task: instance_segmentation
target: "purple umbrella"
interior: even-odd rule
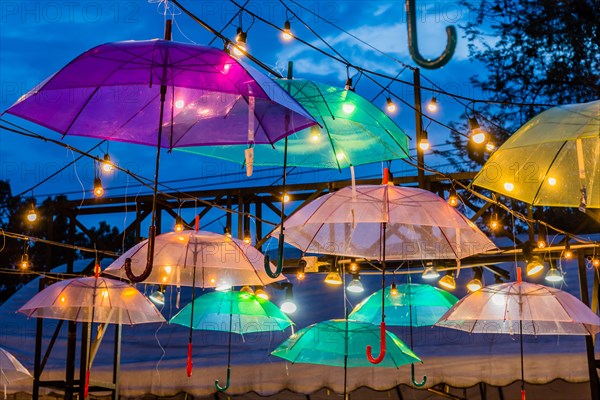
[[[66,135],[75,135],[157,146],[152,223],[150,229],[147,267],[140,276],[135,276],[126,262],[127,277],[136,282],[142,282],[152,271],[160,148],[206,145],[247,144],[271,144],[288,135],[316,124],[313,118],[282,88],[268,77],[219,49],[170,41],[171,33],[171,21],[167,21],[165,40],[129,41],[102,44],[82,54],[21,98],[7,112]]]

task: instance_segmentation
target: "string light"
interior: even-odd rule
[[[291,31],[291,25],[289,20],[287,20],[284,24],[284,26],[281,36],[284,41],[290,41],[293,37]]]
[[[244,234],[244,238],[243,240],[245,244],[251,244],[251,238],[250,231],[248,230],[246,230]]]
[[[301,271],[298,271],[296,276],[299,281],[301,281],[305,279],[305,272],[303,270],[299,270]]]
[[[392,101],[391,97],[388,97],[386,101],[386,108],[388,112],[392,114],[396,112],[397,111],[397,107],[395,103]]]
[[[515,186],[513,183],[509,182],[505,182],[503,185],[504,189],[509,192],[512,192],[514,190]]]
[[[290,197],[287,193],[284,193],[283,197],[282,195],[282,199],[284,203],[288,203],[290,201]]]
[[[428,132],[425,130],[423,130],[421,136],[420,142],[419,143],[419,147],[422,151],[426,151],[429,150],[430,146],[430,144],[428,140]]]
[[[32,202],[30,206],[30,208],[27,213],[27,220],[30,222],[35,222],[37,219],[37,213],[35,209],[34,203]]]
[[[433,280],[439,278],[440,274],[432,261],[426,263],[424,270],[422,274],[422,278],[426,280]]]
[[[310,137],[312,142],[319,142],[321,138],[320,129],[318,126],[314,126],[310,128]]]
[[[567,241],[565,247],[564,252],[563,254],[566,259],[571,259],[573,256],[569,242]]]
[[[556,178],[552,177],[549,177],[547,181],[550,186],[555,186],[557,182]]]
[[[434,113],[438,111],[438,106],[436,97],[435,96],[428,102],[427,106],[427,110],[430,112]]]
[[[351,77],[348,77],[345,84],[345,90],[350,91],[354,91],[353,85],[353,81]]]
[[[95,177],[97,178],[94,178],[94,187],[93,192],[96,197],[101,197],[104,193],[104,189],[102,185],[101,179],[99,177]]]
[[[232,236],[230,228],[227,226],[225,227],[224,228],[224,234],[227,238],[231,238]]]
[[[449,196],[447,201],[449,205],[453,207],[457,207],[459,203],[459,199],[457,195],[456,190],[453,188],[451,188],[449,192]]]
[[[102,164],[102,169],[105,173],[109,173],[113,171],[113,163],[112,163],[110,155],[107,153],[105,153]]]
[[[395,283],[396,282],[392,282],[390,289],[390,295],[393,297],[397,297],[399,293],[398,292],[397,287]]]
[[[30,267],[30,263],[29,256],[26,251],[21,257],[20,264],[21,269],[27,269]]]
[[[490,222],[490,228],[492,231],[496,231],[500,226],[499,217],[498,219],[498,214],[494,212],[491,217]]]
[[[183,221],[180,215],[179,215],[176,217],[176,221],[174,227],[174,232],[179,233],[183,231],[184,230],[184,226]]]
[[[592,265],[597,268],[598,267],[600,267],[600,258],[593,258],[592,261]]]
[[[350,273],[355,274],[358,272],[359,268],[358,264],[356,261],[356,259],[351,259],[351,262],[349,268]]]
[[[287,314],[291,314],[295,312],[297,309],[297,307],[294,301],[293,290],[293,286],[290,284],[291,285],[286,288],[285,299],[280,308],[283,312]]]
[[[471,132],[471,138],[475,144],[481,144],[485,142],[486,138],[486,132],[482,129],[481,128],[475,116],[471,118],[469,118],[469,125]]]
[[[344,113],[349,114],[353,113],[355,109],[355,105],[350,103],[343,103],[342,108],[342,109]]]
[[[247,38],[247,32],[243,32],[242,28],[238,27],[236,31],[236,43],[233,47],[233,54],[239,57],[243,56],[246,51],[247,47],[246,48]]]

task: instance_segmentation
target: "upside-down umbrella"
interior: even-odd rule
[[[188,286],[196,286],[204,288],[227,286],[260,285],[264,286],[286,278],[282,275],[275,279],[270,278],[264,271],[264,255],[251,245],[245,243],[241,240],[224,235],[206,231],[187,230],[182,232],[170,232],[156,236],[154,254],[154,269],[145,282],[163,285]],[[126,274],[124,266],[128,258],[133,273],[137,274],[145,268],[148,249],[148,240],[144,240],[130,249],[113,262],[104,272],[111,275],[125,278]]]
[[[333,168],[338,169],[371,163],[408,157],[408,137],[401,128],[375,105],[352,91],[305,79],[275,79],[278,83],[298,101],[320,124],[297,132],[287,137],[287,166],[317,168]],[[246,146],[213,146],[209,147],[185,147],[177,150],[199,154],[241,163],[246,163],[245,154]],[[285,141],[280,141],[273,145],[254,145],[254,166],[281,166],[286,149]]]
[[[109,324],[135,324],[165,322],[164,317],[146,297],[130,284],[117,280],[98,276],[100,268],[96,264],[96,276],[63,280],[53,284],[38,293],[22,306],[18,311],[30,317],[66,320],[80,322]],[[99,332],[92,349],[86,372],[85,393],[87,399],[90,371],[95,354],[106,329],[105,325]]]
[[[200,296],[194,300],[173,317],[169,322],[200,330],[205,330],[229,332],[227,379],[225,387],[220,386],[217,379],[214,386],[220,391],[226,390],[230,385],[231,357],[231,345],[232,333],[243,334],[257,332],[280,331],[292,326],[294,322],[272,302],[248,292],[234,291],[217,291]],[[191,356],[188,353],[188,370],[192,367]],[[194,314],[195,307],[198,311]]]
[[[551,108],[541,113],[526,123],[495,151],[475,178],[473,184],[525,202],[534,206],[578,207],[585,212],[586,208],[600,208],[600,100],[587,103],[564,105]]]
[[[2,348],[0,348],[0,381],[3,385],[4,399],[7,399],[7,387],[11,382],[27,378],[32,378],[32,377],[28,370],[10,353]]]
[[[470,333],[497,333],[510,334],[519,333],[520,341],[521,371],[521,382],[522,398],[525,398],[524,379],[523,350],[522,335],[594,335],[600,331],[600,317],[574,296],[558,289],[521,281],[521,271],[519,267],[516,282],[504,283],[487,286],[468,295],[455,304],[435,325],[466,331]]]
[[[149,236],[151,249],[155,235],[156,197],[161,147],[170,149],[183,146],[272,143],[294,132],[316,124],[313,118],[284,90],[265,75],[219,49],[171,41],[171,21],[167,21],[165,40],[127,41],[103,44],[85,52],[24,96],[6,112],[28,120],[63,134],[92,137],[124,142],[157,146],[152,219]],[[147,265],[141,276],[127,274],[131,281],[141,282],[151,273],[153,252],[149,251]]]
[[[459,259],[496,248],[493,244],[471,221],[432,192],[416,188],[396,187],[388,184],[388,177],[385,173],[383,185],[362,185],[344,188],[317,198],[290,216],[284,226],[286,233],[286,241],[306,253],[318,253],[360,257],[380,261],[382,266],[382,291],[385,287],[386,259],[401,260],[430,259]],[[385,358],[385,303],[382,295],[381,315],[381,333],[380,352],[377,358],[372,356],[371,347],[367,347],[367,358],[373,363],[380,363]]]
[[[386,324],[393,326],[410,326],[410,347],[413,351],[413,326],[432,326],[459,300],[447,291],[425,284],[404,284],[398,285],[394,283],[383,290],[379,290],[363,300],[353,309],[348,318],[353,320],[375,324],[381,323],[383,304],[386,310]],[[423,386],[426,382],[426,376],[421,383],[415,381],[414,374],[414,363],[411,363],[411,374],[413,382],[416,386]]]

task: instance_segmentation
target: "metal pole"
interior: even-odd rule
[[[600,400],[600,384],[596,366],[593,337],[590,335],[586,335],[585,338],[587,358],[590,381],[591,396],[590,399],[595,400]],[[583,251],[577,251],[578,257],[578,270],[579,276],[580,294],[582,302],[588,306],[590,305],[587,280],[585,258]]]
[[[423,132],[422,115],[421,96],[420,73],[419,67],[413,70],[414,84],[414,92],[415,114],[415,118],[416,122],[415,126],[416,134],[417,160],[418,172],[417,170],[418,178],[418,184],[419,188],[425,188],[424,158],[424,151],[420,149],[419,144],[422,138]]]

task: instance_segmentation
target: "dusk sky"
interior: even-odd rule
[[[106,42],[159,38],[163,36],[165,4],[157,0],[115,1],[1,1],[0,6],[0,74],[1,88],[0,109],[4,111],[29,90],[86,50]],[[354,64],[393,76],[402,70],[401,62],[413,65],[408,52],[406,17],[403,1],[305,1],[300,3],[316,15],[289,3],[302,19]],[[469,84],[469,77],[480,72],[477,65],[469,60],[466,40],[460,26],[472,18],[465,6],[453,1],[422,1],[416,3],[420,52],[426,57],[435,58],[442,53],[446,42],[445,26],[455,25],[458,31],[458,44],[453,58],[444,68],[435,70],[421,70],[423,87],[431,87],[428,78],[447,91],[474,98],[485,98]],[[344,86],[347,67],[298,42],[284,43],[274,29],[244,13],[242,24],[245,31],[249,26],[248,41],[250,53],[284,75],[289,60],[294,61],[294,77],[311,79],[337,86]],[[23,192],[78,156],[56,145],[2,131],[0,135],[0,179],[9,180],[14,194]],[[268,185],[279,181],[280,171],[256,169],[254,180],[249,180],[239,165],[177,152],[163,152],[160,180],[180,189],[210,188],[225,185]],[[92,196],[93,164],[88,158],[83,160],[35,190],[32,194],[40,200],[49,195],[65,193],[73,200]],[[110,143],[108,149],[116,163],[149,178],[153,176],[154,148],[137,145]],[[227,1],[197,1],[181,0],[183,4],[218,31],[238,12],[235,5]],[[173,40],[207,45],[214,37],[176,8]],[[124,174],[119,173],[103,178],[106,195],[148,193]],[[287,18],[285,8],[278,1],[250,1],[248,8],[281,27]],[[458,120],[465,107],[447,97],[440,97],[440,109],[434,118],[446,123]],[[401,104],[394,120],[413,140],[409,143],[414,156],[415,111]],[[309,171],[303,175],[290,175],[290,181],[328,181],[346,178],[348,171]],[[383,109],[387,94],[372,99],[380,90],[363,76],[355,91]],[[450,131],[424,118],[424,124],[433,145],[444,143]],[[298,36],[331,53],[322,42],[302,26],[301,22],[290,17],[293,32]],[[60,135],[10,115],[1,117],[53,139],[60,139]],[[66,136],[63,141],[83,150],[91,149],[99,140]],[[413,88],[395,82],[389,89],[409,103],[413,104]],[[357,177],[380,176],[381,164],[356,167]],[[446,172],[451,168],[444,159],[429,156],[425,162]],[[324,19],[335,24],[390,56],[379,53],[327,23]],[[392,168],[401,174],[414,175],[416,171],[400,161],[395,161]],[[233,39],[240,19],[236,18],[222,33]],[[398,78],[412,82],[412,72],[405,69]],[[91,153],[101,157],[106,150],[106,144]],[[423,103],[431,98],[432,92],[423,91]],[[218,38],[211,44],[221,49],[222,41]]]

